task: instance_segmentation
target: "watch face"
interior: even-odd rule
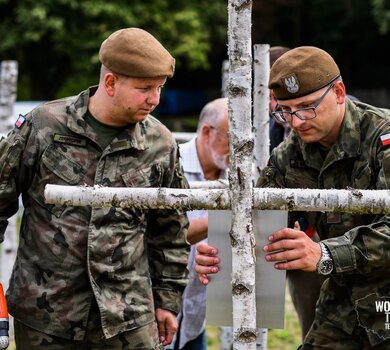
[[[319,268],[319,272],[324,275],[330,274],[333,270],[333,263],[332,259],[327,259],[322,261],[321,260]]]

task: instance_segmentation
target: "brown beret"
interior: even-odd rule
[[[163,76],[172,77],[174,73],[175,64],[175,60],[156,38],[144,30],[137,28],[125,28],[112,33],[101,45],[99,53],[99,58],[102,64],[112,71],[112,72],[132,77],[144,78],[163,77]]]
[[[271,68],[270,74],[269,87],[277,99],[282,100],[292,99],[304,96],[312,93],[324,87],[337,79],[340,75],[339,69],[333,58],[325,51],[316,47],[308,46],[302,46],[290,50],[285,53],[278,59],[275,62]]]

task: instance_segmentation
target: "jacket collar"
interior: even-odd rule
[[[91,95],[92,97],[97,90],[97,86],[92,86],[78,95],[71,99],[69,105],[67,105],[67,113],[71,116],[68,120],[67,125],[73,132],[83,135],[97,142],[96,135],[92,128],[88,125],[84,119],[84,117],[88,109],[88,101]],[[147,148],[146,131],[146,121],[129,125],[118,137],[114,139],[111,145],[111,149],[119,150],[131,148],[135,148],[139,150],[144,150]]]

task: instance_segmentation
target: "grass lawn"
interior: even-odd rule
[[[285,329],[277,329],[269,330],[268,333],[267,350],[296,350],[301,343],[300,329],[296,313],[287,290],[286,291],[285,322]],[[215,326],[207,326],[206,330],[207,346],[207,350],[220,350],[219,328]]]

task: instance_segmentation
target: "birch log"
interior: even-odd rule
[[[16,98],[17,84],[18,66],[17,61],[1,61],[0,80],[0,135],[5,135],[11,130],[13,123],[13,111]],[[14,261],[16,257],[17,243],[17,214],[8,219],[8,225],[5,234],[5,239],[1,246],[0,259],[0,276],[4,289],[8,289],[9,279]]]
[[[205,188],[212,189],[216,189],[225,188],[229,187],[229,184],[227,180],[219,179],[221,180],[203,181],[189,181],[190,188],[193,189]]]
[[[232,248],[232,290],[233,312],[233,349],[256,349],[256,305],[255,282],[255,241],[252,220],[252,169],[253,149],[252,126],[251,119],[252,113],[252,65],[251,18],[252,0],[230,0],[228,11],[228,43],[229,73],[228,82],[229,118],[230,167],[229,180],[231,195],[232,222],[230,235]]]
[[[229,72],[229,60],[225,60],[222,62],[221,75],[221,96],[223,97],[227,97],[227,88]]]
[[[255,182],[259,178],[261,170],[265,167],[269,157],[270,138],[269,137],[269,92],[268,85],[270,69],[270,64],[269,55],[270,45],[267,44],[258,45],[254,45],[254,60],[253,64],[254,70],[253,107],[253,120],[254,146],[253,177]]]
[[[16,61],[1,61],[0,80],[0,134],[4,134],[8,133],[11,129],[13,124],[13,111],[14,105],[16,98],[16,93],[18,69],[18,65]]]
[[[160,188],[122,188],[71,186],[54,185],[48,184],[45,189],[45,203],[52,204],[75,206],[110,207],[120,207],[124,208],[133,207],[145,209],[168,208],[182,208],[186,210],[205,209],[214,210],[227,210],[232,208],[229,189],[182,189]],[[376,214],[390,214],[390,190],[359,190],[355,189],[337,190],[263,188],[253,188],[253,209],[270,210],[340,212]]]
[[[269,157],[269,147],[270,143],[269,134],[269,94],[268,85],[270,64],[269,55],[270,44],[265,44],[261,45],[254,45],[253,72],[254,81],[253,84],[253,125],[252,127],[254,139],[254,146],[252,172],[253,183],[255,184],[260,175],[262,169],[266,164]],[[256,350],[267,350],[267,338],[268,334],[267,329],[257,329]],[[265,276],[256,275],[255,279],[262,279],[263,284],[266,280]],[[269,278],[279,278],[276,273]],[[257,312],[262,312],[262,310],[257,309]],[[260,285],[260,289],[264,286]]]
[[[6,135],[12,128],[14,122],[13,114],[14,106],[16,99],[17,86],[18,66],[17,61],[1,61],[0,78],[0,135]],[[5,290],[8,289],[9,283],[9,279],[11,275],[13,265],[16,257],[17,245],[17,219],[18,215],[17,214],[8,219],[8,225],[5,234],[4,241],[0,247],[0,280],[2,283]],[[9,328],[10,339],[12,342],[13,336],[13,325],[12,318],[10,315],[10,330]]]

